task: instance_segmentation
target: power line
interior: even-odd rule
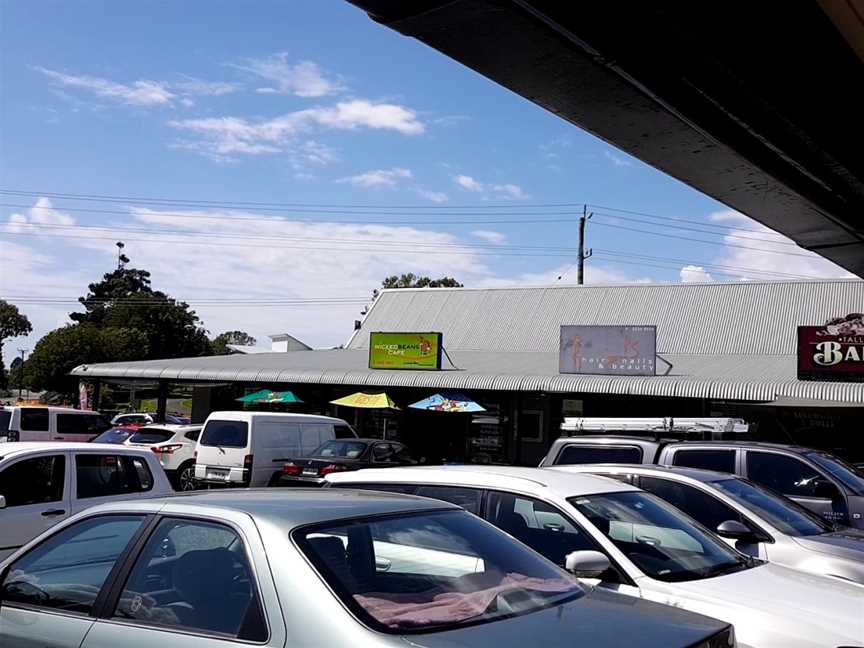
[[[690,223],[694,222],[690,219],[685,219],[661,215],[638,211],[591,204],[589,202],[588,206],[600,210],[606,210],[620,213],[646,217],[661,220],[666,220],[675,222]],[[707,227],[718,227],[726,229],[738,229],[746,231],[759,232],[762,230],[751,228],[747,228],[735,226],[724,226],[714,223],[702,223]]]

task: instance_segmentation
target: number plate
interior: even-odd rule
[[[316,469],[312,468],[312,469],[308,468],[303,470],[303,475],[311,476],[315,476],[319,473]]]
[[[206,479],[219,480],[227,480],[229,476],[229,470],[216,470],[208,469],[206,472]]]

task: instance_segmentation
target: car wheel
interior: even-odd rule
[[[189,463],[181,466],[177,471],[176,484],[176,490],[183,492],[195,490],[197,488],[197,484],[194,478],[195,470],[195,463]]]

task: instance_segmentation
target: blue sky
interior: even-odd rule
[[[449,274],[474,287],[548,282],[574,282],[578,205],[584,203],[684,220],[668,221],[599,208],[588,228],[589,244],[597,253],[588,263],[588,282],[719,280],[846,276],[841,270],[788,245],[788,241],[552,115],[421,44],[374,23],[353,6],[338,0],[230,2],[2,1],[0,189],[25,193],[0,195],[0,297],[19,302],[36,326],[33,337],[7,344],[6,356],[64,322],[72,300],[114,263],[114,240],[123,239],[134,265],[152,270],[154,285],[195,305],[211,333],[240,327],[262,339],[267,333],[290,332],[318,346],[343,343],[361,307],[354,303],[243,306],[230,300],[257,299],[365,298],[384,276],[396,273]],[[240,202],[342,206],[325,213],[314,207],[266,211]],[[85,195],[170,199],[158,204],[141,200],[86,201],[69,197]],[[709,241],[704,243],[630,231],[627,227]],[[404,206],[409,209],[363,209],[365,205]]]

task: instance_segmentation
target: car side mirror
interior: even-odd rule
[[[6,503],[5,496],[1,495],[0,496],[0,509],[5,509],[6,507]]]
[[[597,578],[603,573],[610,568],[611,563],[608,557],[604,554],[600,552],[591,550],[579,550],[567,554],[565,558],[565,568],[575,576],[579,578]]]
[[[716,531],[718,535],[724,538],[735,540],[751,540],[756,536],[751,529],[738,520],[728,520],[723,522],[717,527]]]

